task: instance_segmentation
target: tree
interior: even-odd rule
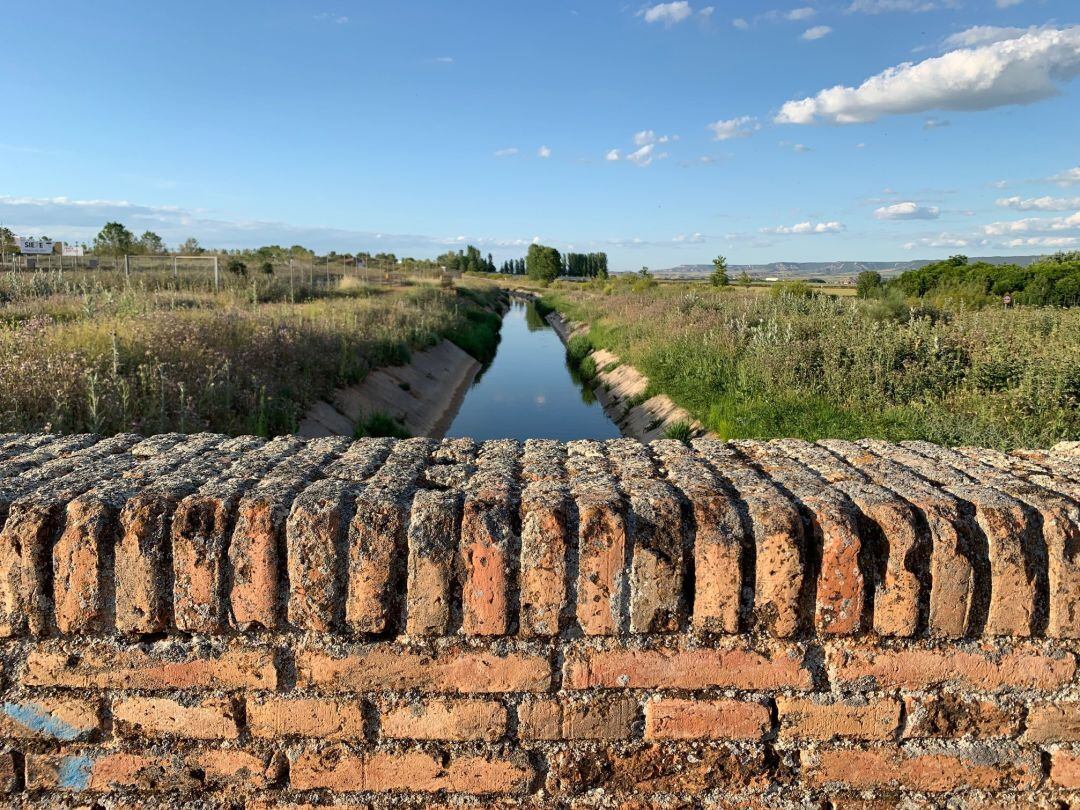
[[[527,275],[536,281],[550,282],[558,277],[562,267],[560,252],[555,248],[537,244],[531,244],[528,250],[525,262]]]
[[[186,255],[198,255],[203,253],[203,249],[200,245],[197,239],[193,237],[188,237],[179,247],[179,253]]]
[[[738,278],[738,282],[741,286],[745,287],[749,287],[751,284],[751,278],[746,270],[743,270],[740,274]]]
[[[856,283],[857,295],[860,298],[868,298],[873,297],[879,293],[883,285],[883,280],[881,274],[875,271],[863,271],[858,274]]]
[[[135,243],[134,235],[122,224],[117,222],[108,222],[94,239],[94,254],[109,256],[116,258],[132,253]]]
[[[138,240],[138,247],[142,253],[150,255],[159,255],[166,252],[166,248],[163,240],[157,234],[146,230]]]
[[[227,264],[227,270],[235,275],[239,277],[246,277],[247,273],[247,267],[244,262],[237,258],[230,258]]]
[[[722,255],[713,260],[714,270],[710,277],[711,285],[718,287],[724,287],[729,285],[729,278],[727,272],[727,259]]]
[[[11,254],[19,252],[15,236],[11,230],[5,227],[0,227],[0,254]]]

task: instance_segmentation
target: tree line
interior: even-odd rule
[[[524,258],[505,260],[498,271],[503,274],[527,276],[533,280],[548,282],[560,277],[581,278],[607,278],[609,274],[607,254],[603,252],[587,253],[570,252],[563,254],[555,248],[539,244],[531,244]]]

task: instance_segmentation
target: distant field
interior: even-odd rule
[[[1043,446],[1080,437],[1080,309],[1040,308],[930,309],[913,300],[906,306],[851,298],[851,288],[815,290],[813,297],[780,294],[763,287],[717,289],[700,283],[637,284],[630,278],[583,284],[558,282],[543,290],[546,302],[573,319],[590,323],[593,344],[610,349],[649,376],[653,392],[666,392],[720,436],[734,438],[804,437],[923,439],[949,444],[973,444],[998,447]]]
[[[309,404],[337,387],[360,381],[372,367],[407,361],[410,352],[448,336],[483,360],[494,351],[496,325],[484,308],[498,294],[493,286],[480,280],[464,280],[451,290],[425,279],[404,277],[391,284],[375,284],[350,276],[285,274],[241,276],[222,272],[218,291],[206,269],[174,275],[166,269],[133,273],[108,270],[5,273],[0,278],[0,431],[40,430],[114,432],[213,431],[270,435],[292,432]]]

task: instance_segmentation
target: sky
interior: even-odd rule
[[[423,258],[472,243],[501,260],[522,255],[532,241],[581,252],[604,250],[617,270],[709,262],[721,253],[733,264],[776,261],[907,260],[952,255],[1026,255],[1080,248],[1080,8],[1076,0],[707,0],[633,4],[614,0],[240,0],[161,3],[69,0],[6,0],[0,70],[6,124],[0,131],[0,222],[20,235],[89,241],[107,220],[120,220],[138,234],[149,228],[173,246],[190,236],[219,249],[297,243],[319,250],[389,252]]]

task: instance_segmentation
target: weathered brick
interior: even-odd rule
[[[114,700],[112,708],[113,723],[118,733],[125,736],[160,737],[177,737],[202,740],[235,739],[239,734],[231,701],[223,698],[209,698],[189,705],[167,698],[130,697]]]
[[[734,633],[738,630],[741,589],[742,546],[749,540],[745,537],[740,517],[732,500],[722,492],[694,491],[688,493],[694,517],[695,530],[694,593],[693,620],[696,629],[708,632]]]
[[[12,753],[4,753],[0,755],[0,794],[9,794],[14,792],[18,789],[21,775],[20,771],[17,767]]]
[[[453,491],[421,490],[414,497],[408,531],[407,631],[410,635],[425,636],[445,635],[449,628],[453,577],[454,548],[460,522],[460,495]]]
[[[444,759],[422,751],[355,753],[345,749],[331,748],[316,752],[302,752],[293,759],[290,769],[290,785],[297,790],[327,789],[335,791],[404,792],[436,793],[442,791],[480,795],[491,794],[519,794],[524,792],[535,777],[534,769],[523,757],[501,759],[461,754]]]
[[[363,711],[359,700],[277,697],[249,698],[246,705],[247,730],[255,737],[274,739],[293,737],[309,737],[338,740],[364,739],[365,735],[365,724]]]
[[[1024,740],[1037,743],[1068,742],[1080,741],[1080,703],[1071,702],[1033,704],[1028,710]]]
[[[322,632],[333,630],[339,624],[344,592],[343,574],[344,562],[339,557],[345,531],[352,516],[353,494],[346,483],[331,479],[317,482],[306,489],[293,504],[287,523],[286,532],[289,584],[288,616],[290,622],[302,628]]]
[[[59,507],[47,499],[42,502],[22,501],[13,504],[0,531],[0,636],[17,636],[29,631],[36,634],[42,633],[48,625],[47,614],[51,606],[47,584],[47,571],[51,563],[49,546],[59,517]]]
[[[357,498],[354,516],[350,524],[348,539],[349,556],[347,596],[345,607],[346,622],[357,632],[375,633],[384,632],[389,626],[388,615],[390,608],[392,572],[395,558],[405,550],[407,511],[396,495],[379,491],[366,491]]]
[[[192,633],[218,633],[224,627],[223,574],[227,543],[235,504],[232,499],[199,494],[188,497],[181,501],[174,514],[171,530],[174,578],[173,593],[174,620],[178,628]]]
[[[620,504],[612,492],[577,497],[579,558],[577,590],[578,595],[576,615],[582,631],[588,635],[613,635],[618,633],[622,601],[625,597],[625,573],[627,546],[627,531]]]
[[[1011,736],[1018,730],[1021,715],[1017,708],[1004,706],[997,702],[981,700],[945,692],[939,695],[910,695],[904,697],[906,721],[904,736],[911,738],[936,738],[955,739],[967,737],[980,738]]]
[[[116,627],[121,632],[130,634],[159,632],[166,628],[166,611],[169,595],[165,591],[165,563],[169,540],[170,521],[177,502],[171,496],[155,493],[138,493],[125,503],[120,514],[120,531],[115,547],[115,570],[116,590],[115,599]]]
[[[1055,786],[1068,789],[1080,789],[1080,752],[1065,750],[1056,750],[1051,753],[1050,780]]]
[[[96,498],[84,496],[67,504],[63,531],[53,547],[52,556],[56,626],[61,633],[89,633],[101,628],[104,610],[102,590],[101,550],[116,530],[117,510]]]
[[[571,689],[604,688],[656,688],[701,689],[713,687],[726,687],[752,690],[782,688],[809,689],[812,685],[812,673],[804,666],[802,653],[795,647],[779,648],[763,651],[747,648],[733,647],[728,649],[644,650],[619,649],[600,651],[579,648],[568,651],[564,668],[564,686]]]
[[[84,689],[88,688],[137,689],[150,691],[192,688],[243,689],[272,689],[277,687],[277,674],[271,651],[263,649],[235,649],[205,657],[195,654],[185,648],[166,647],[150,652],[136,649],[116,650],[92,645],[73,653],[33,650],[28,653],[23,681],[24,685]]]
[[[460,551],[464,572],[464,581],[462,585],[462,633],[469,635],[503,635],[508,631],[511,619],[509,598],[510,554],[513,532],[508,494],[501,491],[470,494],[463,506]]]
[[[630,600],[629,609],[630,631],[636,633],[652,633],[673,632],[680,628],[685,610],[682,598],[683,539],[682,506],[673,489],[664,482],[635,480],[626,485],[630,488],[630,539],[633,550],[630,568]]]
[[[628,738],[632,733],[632,727],[637,717],[638,702],[631,698],[617,697],[609,699],[574,700],[560,697],[559,699],[528,699],[518,707],[518,734],[522,739],[537,740],[615,740]]]
[[[789,637],[797,633],[802,622],[801,602],[805,571],[801,550],[804,542],[803,524],[795,506],[788,501],[749,495],[743,497],[748,508],[756,549],[754,619],[778,637]]]
[[[28,697],[20,699],[9,699],[0,706],[0,737],[71,742],[87,739],[100,728],[97,705],[92,701],[76,698]]]
[[[569,510],[568,495],[560,485],[545,481],[529,485],[523,492],[521,507],[520,631],[523,636],[553,636],[559,632],[567,594],[567,555],[569,546],[568,521]]]
[[[241,792],[265,788],[270,782],[265,761],[259,756],[235,749],[219,750],[212,749],[194,752],[187,755],[158,755],[120,752],[88,751],[63,755],[29,755],[26,761],[26,780],[28,789],[104,793],[132,790],[145,794],[186,793],[225,789]]]
[[[648,701],[645,705],[645,738],[656,740],[670,739],[749,740],[761,739],[771,728],[771,717],[768,707],[757,702],[722,699],[718,700],[662,698]]]
[[[552,756],[547,781],[547,790],[554,795],[580,795],[597,788],[606,792],[643,794],[660,793],[683,793],[691,795],[715,788],[727,789],[750,786],[763,786],[768,778],[768,768],[762,748],[707,747],[688,749],[657,744],[648,744],[632,750],[586,750],[579,746],[559,751]]]
[[[274,629],[279,623],[280,574],[279,569],[279,548],[284,542],[291,492],[284,490],[271,493],[253,493],[241,501],[229,547],[229,559],[232,583],[229,595],[231,612],[235,625],[243,630],[259,627]]]
[[[776,696],[780,727],[780,736],[788,738],[826,740],[836,738],[875,740],[891,739],[895,734],[899,725],[901,713],[901,703],[890,698],[864,701],[844,701]]]
[[[990,791],[1034,787],[1042,777],[1037,756],[1029,752],[1007,751],[990,748],[970,748],[960,752],[926,752],[880,748],[876,749],[823,749],[807,756],[803,769],[803,777],[811,786],[840,785],[856,789],[898,788],[937,793],[967,788],[976,788]]]
[[[384,737],[394,739],[465,741],[478,740],[495,741],[504,735],[507,724],[507,710],[500,702],[477,700],[429,699],[413,701],[385,708],[380,713],[380,730]]]
[[[835,680],[842,686],[874,683],[881,688],[921,689],[951,685],[986,691],[1012,688],[1031,689],[1054,689],[1069,683],[1076,673],[1076,662],[1071,654],[1042,653],[1036,649],[1020,646],[997,655],[987,652],[976,652],[961,648],[913,648],[897,650],[884,650],[869,648],[846,650],[836,648],[828,650],[828,661]]]
[[[552,666],[547,656],[531,653],[508,653],[504,655],[452,648],[430,656],[388,643],[358,648],[353,654],[340,657],[315,650],[302,650],[297,653],[297,678],[299,685],[314,688],[322,692],[387,690],[400,691],[415,690],[448,693],[493,693],[523,691],[541,692],[550,690],[552,683]]]

